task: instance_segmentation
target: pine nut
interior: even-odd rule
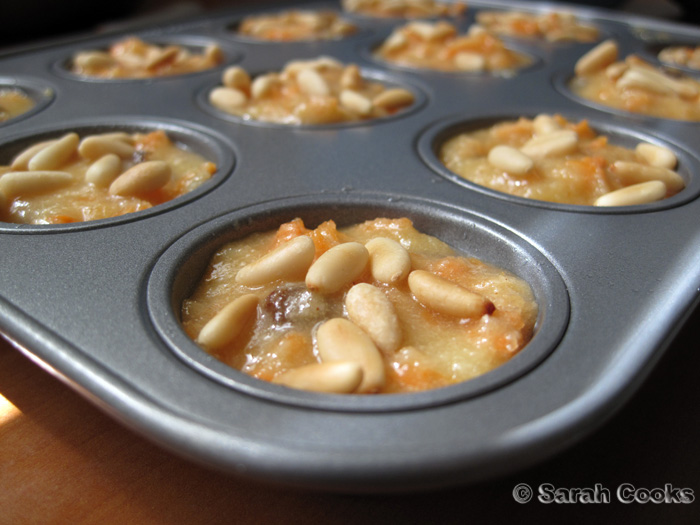
[[[247,97],[245,93],[235,88],[223,87],[216,87],[209,93],[209,102],[216,108],[226,112],[235,113],[241,110],[243,106],[247,103]]]
[[[495,307],[487,298],[472,292],[461,286],[424,270],[414,270],[409,274],[408,279],[409,288],[419,302],[434,311],[444,314],[462,318],[476,318],[493,313]]]
[[[312,96],[328,96],[330,93],[330,87],[320,73],[313,69],[304,69],[297,74],[297,83],[302,92]]]
[[[356,64],[350,64],[344,69],[340,79],[340,84],[341,88],[348,89],[360,89],[364,84],[360,69]]]
[[[341,105],[360,116],[366,116],[370,115],[373,109],[373,104],[371,100],[355,91],[348,89],[343,89],[340,94],[339,98]]]
[[[658,180],[654,180],[625,187],[601,196],[594,202],[595,206],[627,206],[651,203],[663,199],[666,195],[667,189],[664,183]]]
[[[654,93],[665,94],[670,94],[674,92],[669,86],[652,76],[647,74],[639,69],[628,69],[615,84],[621,89],[626,89],[630,88],[635,89],[640,89]]]
[[[521,152],[534,159],[539,159],[547,157],[553,157],[567,154],[576,150],[578,145],[578,136],[576,131],[564,129],[544,135],[539,135],[532,138],[523,145],[520,149]]]
[[[408,44],[408,40],[406,36],[402,32],[397,30],[390,35],[385,41],[382,45],[383,49],[388,52],[392,51],[396,51],[402,48]]]
[[[392,239],[380,237],[369,240],[365,245],[368,251],[370,259],[370,269],[373,279],[386,284],[393,284],[406,278],[411,270],[411,260],[408,251],[398,242]]]
[[[615,62],[607,67],[605,71],[606,77],[612,81],[617,81],[629,68],[628,64],[624,62]]]
[[[384,91],[375,96],[373,100],[374,106],[383,108],[387,110],[409,105],[414,102],[414,94],[407,90],[402,88],[392,88]]]
[[[672,170],[677,166],[677,159],[675,154],[669,148],[648,143],[641,143],[636,146],[635,152],[638,156],[651,166],[669,169]]]
[[[254,79],[251,85],[251,96],[255,99],[260,99],[268,96],[279,83],[279,79],[275,73],[269,73],[271,74],[262,75]]]
[[[32,171],[41,171],[54,170],[64,165],[75,153],[80,139],[76,133],[68,133],[56,141],[43,148],[30,159],[28,163],[28,169]]]
[[[144,65],[145,69],[154,69],[167,62],[173,59],[177,56],[179,52],[179,48],[175,46],[169,46],[162,49],[158,49],[149,59]]]
[[[606,40],[593,48],[585,54],[576,62],[574,70],[577,75],[587,75],[602,70],[617,60],[618,54],[618,44],[613,40]]]
[[[85,180],[99,187],[108,187],[121,172],[122,168],[121,160],[117,155],[110,153],[101,157],[90,165],[85,174]]]
[[[339,70],[344,67],[343,63],[336,59],[329,56],[320,56],[313,60],[308,61],[308,65],[313,69],[321,71],[331,69],[335,70]]]
[[[135,148],[130,144],[122,140],[114,138],[98,135],[93,135],[83,138],[78,147],[78,151],[81,156],[89,160],[96,160],[109,153],[115,154],[124,159],[131,158],[135,152]]]
[[[228,88],[233,88],[245,93],[249,92],[251,85],[251,79],[246,70],[239,66],[230,66],[223,72],[222,79],[223,85]]]
[[[385,383],[386,379],[383,360],[379,351],[368,335],[360,328],[352,322],[342,318],[335,318],[325,322],[318,327],[316,335],[317,350],[322,362],[354,362],[361,366],[363,373],[362,381],[357,389],[358,393],[369,393],[378,391]]]
[[[280,279],[287,281],[299,281],[303,280],[315,256],[315,246],[313,240],[307,236],[298,236],[273,250],[265,255],[260,259],[243,267],[236,275],[236,281],[246,286],[255,286],[265,284]]]
[[[650,166],[634,162],[624,161],[615,161],[609,169],[620,178],[623,183],[628,181],[633,182],[656,180],[663,182],[668,189],[672,192],[677,192],[681,190],[685,187],[685,181],[678,173],[672,170],[665,168]]]
[[[248,294],[243,296],[239,297],[228,304],[211,319],[209,320],[201,330],[196,340],[198,344],[208,349],[213,350],[219,349],[235,339],[257,313],[258,297],[253,294]]]
[[[474,52],[463,51],[458,53],[454,56],[454,63],[457,68],[464,71],[480,72],[486,70],[486,60],[484,56]]]
[[[678,79],[673,78],[652,67],[637,65],[632,65],[622,78],[618,81],[617,86],[624,87],[620,83],[625,81],[625,77],[633,77],[639,85],[634,85],[634,79],[631,87],[642,87],[647,84],[649,90],[661,93],[673,93],[683,98],[692,99],[698,96],[698,90],[696,86]]]
[[[77,54],[73,59],[74,65],[81,69],[101,69],[110,67],[116,64],[116,62],[112,56],[108,52],[92,51],[87,52],[82,52]]]
[[[83,138],[87,138],[92,136],[99,137],[106,140],[115,140],[120,141],[133,146],[135,141],[133,136],[128,133],[124,132],[108,132],[89,136]]]
[[[13,170],[19,171],[28,169],[28,162],[40,151],[46,147],[56,142],[55,138],[54,140],[44,141],[32,145],[21,152],[11,161],[10,168]]]
[[[292,388],[315,392],[345,394],[354,392],[362,382],[363,376],[363,370],[359,363],[352,362],[341,362],[315,363],[298,367],[279,374],[273,379],[274,383]]]
[[[395,352],[401,344],[402,334],[395,308],[390,300],[379,288],[367,283],[360,283],[353,286],[346,295],[345,304],[348,318],[368,334],[379,350],[387,354]]]
[[[215,44],[211,44],[206,46],[203,52],[205,59],[214,64],[219,64],[223,61],[225,57],[223,51],[219,45]]]
[[[437,23],[433,24],[428,22],[421,22],[419,21],[410,23],[404,28],[418,36],[422,39],[427,41],[440,39],[455,33],[455,29],[450,25],[443,23]]]
[[[563,129],[556,119],[549,115],[545,114],[541,114],[536,116],[533,120],[533,125],[534,133],[538,135],[545,135]]]
[[[11,198],[18,196],[25,196],[43,193],[67,186],[73,181],[73,177],[70,173],[59,171],[11,171],[0,176],[0,190],[6,197]]]
[[[369,259],[369,253],[363,245],[357,242],[348,242],[334,246],[321,255],[310,267],[306,276],[306,285],[309,290],[327,294],[334,293],[350,283],[362,274],[366,267]]]
[[[139,195],[153,191],[162,187],[169,182],[171,174],[171,168],[167,162],[155,160],[157,161],[147,161],[134,165],[116,178],[109,187],[109,193],[113,195],[128,196]]]
[[[504,145],[498,145],[490,150],[487,157],[488,162],[493,166],[515,175],[523,175],[530,171],[534,166],[534,162],[530,157],[518,150],[512,147]]]
[[[427,22],[416,21],[410,23],[405,26],[405,30],[418,36],[424,40],[429,40],[432,36],[434,32],[434,28],[433,25]]]

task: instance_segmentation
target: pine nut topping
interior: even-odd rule
[[[587,75],[604,69],[616,61],[618,56],[618,44],[613,40],[606,40],[590,50],[579,59],[575,65],[574,71],[578,75]]]
[[[345,302],[348,318],[367,333],[380,351],[389,354],[396,351],[401,345],[402,335],[397,315],[393,305],[383,291],[373,285],[365,283],[360,283],[353,286],[346,295]]]
[[[534,161],[527,155],[512,147],[503,145],[499,145],[491,149],[487,157],[490,164],[509,173],[517,175],[523,175],[530,171],[534,165]]]
[[[334,246],[321,255],[310,267],[306,276],[306,284],[308,289],[326,294],[334,293],[360,276],[365,269],[369,260],[369,253],[365,246],[357,242],[348,242]]]
[[[300,89],[308,95],[317,96],[328,96],[330,93],[330,89],[327,83],[321,75],[320,73],[313,69],[304,69],[297,74],[297,82]]]
[[[677,192],[681,190],[685,187],[685,181],[678,173],[669,169],[665,168],[650,166],[634,162],[622,161],[615,161],[611,167],[611,171],[619,177],[623,182],[628,181],[643,181],[658,180],[664,183],[667,188],[673,192]]]
[[[476,72],[485,71],[486,67],[486,61],[485,57],[477,53],[465,51],[463,51],[456,54],[454,58],[455,65],[459,70]]]
[[[414,102],[414,94],[407,90],[402,88],[392,88],[386,90],[374,97],[373,101],[374,107],[381,107],[386,109],[390,109],[408,105]]]
[[[113,195],[119,195],[123,196],[144,194],[158,189],[164,186],[170,180],[171,172],[171,168],[166,162],[160,161],[147,161],[135,165],[117,177],[112,183],[109,188],[109,193]]]
[[[209,102],[215,107],[223,111],[234,113],[240,110],[246,103],[248,99],[245,93],[235,88],[225,87],[216,87],[209,93]]]
[[[83,138],[78,147],[78,151],[80,155],[90,160],[96,160],[109,153],[115,154],[124,159],[131,158],[135,152],[135,148],[130,144],[118,139],[97,135],[92,135]]]
[[[639,69],[628,69],[615,84],[621,89],[634,88],[645,90],[655,93],[665,94],[674,93],[670,86],[662,82],[657,78],[647,74],[643,71]]]
[[[35,144],[27,148],[18,154],[12,161],[10,165],[12,170],[24,170],[28,169],[28,164],[32,157],[33,157],[40,151],[49,145],[55,143],[57,140],[50,140],[48,141],[43,141]]]
[[[372,101],[366,97],[356,92],[349,89],[345,89],[341,91],[339,99],[343,106],[361,116],[366,116],[372,113],[373,107]]]
[[[34,171],[54,170],[63,166],[75,153],[80,139],[76,133],[68,133],[56,141],[48,145],[35,154],[28,162],[28,169]]]
[[[175,46],[168,46],[160,50],[158,50],[144,65],[145,68],[151,70],[157,68],[163,64],[172,60],[177,56],[179,52],[179,48]]]
[[[545,114],[541,114],[536,116],[533,120],[533,127],[536,135],[544,135],[558,131],[562,129],[562,126],[552,116]]]
[[[313,261],[315,254],[315,247],[312,239],[307,236],[298,236],[273,250],[260,259],[242,268],[236,275],[236,282],[248,286],[255,286],[271,282],[278,279],[289,281],[303,281],[307,272]]]
[[[68,185],[72,182],[73,178],[71,174],[59,171],[11,171],[0,176],[0,191],[8,198],[38,194],[54,190]]]
[[[279,83],[279,79],[276,74],[268,74],[256,77],[251,84],[251,94],[254,99],[259,99],[264,98],[269,95],[272,91]]]
[[[645,204],[657,201],[663,199],[667,193],[667,189],[664,183],[658,180],[654,180],[625,187],[615,191],[603,195],[596,200],[595,206],[625,206]]]
[[[108,187],[122,171],[122,162],[118,155],[109,153],[95,161],[87,170],[85,176],[86,181],[100,187]]]
[[[409,274],[408,279],[409,288],[419,302],[428,308],[442,314],[463,318],[477,318],[486,314],[490,315],[495,309],[494,305],[487,298],[470,291],[459,285],[424,270],[414,270]]]
[[[274,383],[293,388],[315,392],[345,394],[354,392],[362,382],[363,376],[363,369],[361,365],[355,362],[340,362],[315,363],[291,369],[278,375],[273,379]]]
[[[106,52],[94,51],[87,52],[81,52],[76,55],[73,60],[74,65],[81,69],[99,69],[109,67],[116,63],[114,59]]]
[[[378,281],[383,283],[390,284],[398,282],[406,278],[411,270],[411,260],[408,251],[398,242],[392,239],[381,237],[377,237],[364,244],[369,253],[370,261],[370,270],[373,278]]]
[[[384,46],[387,51],[395,51],[407,45],[408,41],[407,37],[401,31],[395,31],[385,40]]]
[[[246,70],[239,66],[230,66],[222,73],[222,81],[225,87],[236,89],[245,93],[250,91],[251,79]]]
[[[693,99],[698,96],[698,90],[696,86],[683,80],[673,78],[656,69],[646,66],[632,65],[617,83],[618,86],[625,87],[625,80],[627,80],[628,87],[638,87],[659,93],[673,93],[683,98]]]
[[[606,67],[605,73],[608,78],[613,81],[617,81],[630,67],[624,62],[616,62]]]
[[[637,155],[647,163],[652,166],[656,167],[665,168],[671,170],[677,166],[677,159],[675,154],[669,148],[648,143],[639,143],[635,150]]]
[[[341,88],[350,89],[358,89],[362,87],[364,83],[362,77],[360,69],[356,64],[351,64],[346,66],[344,70],[340,79],[340,84]]]
[[[534,159],[539,159],[547,157],[553,157],[567,154],[576,150],[578,143],[578,136],[576,132],[572,130],[560,130],[544,135],[534,137],[521,147],[520,151],[526,155]]]
[[[365,393],[376,392],[385,384],[386,378],[383,360],[379,351],[368,335],[360,328],[352,322],[342,318],[335,318],[321,324],[317,330],[316,337],[318,352],[322,362],[354,362],[361,366],[363,373],[363,378],[356,392]]]
[[[206,323],[199,333],[196,342],[207,349],[214,350],[218,349],[232,341],[237,337],[256,314],[257,310],[258,300],[257,296],[253,294],[247,294],[236,299],[227,305],[210,320]]]

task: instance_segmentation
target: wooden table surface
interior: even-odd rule
[[[617,523],[622,513],[634,517],[633,523],[658,523],[658,519],[671,519],[671,523],[700,523],[700,500],[690,504],[622,504],[615,498],[617,487],[624,483],[649,489],[661,487],[689,488],[700,497],[700,381],[699,308],[634,398],[610,421],[574,447],[537,466],[494,481],[430,493],[377,495],[324,494],[266,485],[213,472],[168,453],[119,425],[9,344],[0,338],[0,524],[81,524],[320,523],[470,523],[488,517],[490,522],[509,522],[524,515],[541,520],[565,513],[573,518]],[[585,505],[544,504],[535,500],[525,505],[514,502],[512,488],[523,482],[536,489],[545,482],[557,488],[593,488],[598,483],[612,492],[611,504]]]

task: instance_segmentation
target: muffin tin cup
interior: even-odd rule
[[[149,309],[156,328],[176,355],[203,374],[242,393],[281,403],[321,409],[351,411],[376,411],[407,410],[460,401],[474,397],[515,379],[535,366],[553,350],[566,328],[569,309],[566,288],[557,271],[543,255],[517,235],[467,211],[409,197],[365,194],[349,196],[323,194],[271,202],[230,213],[196,228],[168,248],[156,265],[149,280],[148,291]],[[180,326],[180,311],[183,300],[189,296],[200,279],[214,251],[226,244],[255,232],[274,230],[278,225],[300,216],[306,225],[314,227],[330,217],[341,227],[380,217],[394,218],[408,217],[419,231],[439,238],[464,255],[475,257],[516,274],[531,285],[539,311],[533,339],[507,363],[481,376],[452,386],[419,393],[370,396],[364,395],[321,395],[281,387],[246,376],[210,356],[185,335]]]
[[[413,112],[420,111],[427,101],[427,97],[424,91],[416,84],[398,78],[394,75],[375,69],[362,68],[361,73],[364,80],[371,82],[379,82],[388,88],[401,88],[406,89],[412,93],[414,97],[413,103],[406,107],[400,109],[393,114],[384,117],[326,124],[311,124],[291,125],[283,123],[247,118],[226,112],[212,105],[209,101],[209,95],[213,89],[223,84],[209,85],[199,90],[196,96],[196,102],[203,111],[215,117],[238,124],[265,127],[279,128],[283,129],[328,131],[361,126],[372,126],[409,116]],[[258,72],[251,72],[251,79],[267,73],[263,71]]]
[[[461,133],[490,127],[499,122],[514,121],[521,117],[533,118],[546,110],[533,110],[525,107],[522,111],[515,111],[509,114],[481,116],[474,113],[446,119],[430,125],[418,139],[417,148],[422,160],[438,174],[450,181],[471,191],[477,191],[489,196],[527,205],[564,211],[605,214],[652,212],[684,204],[697,198],[700,193],[700,164],[695,156],[677,140],[658,132],[654,135],[617,120],[603,118],[578,110],[568,110],[562,115],[569,121],[587,120],[594,131],[598,134],[608,137],[611,144],[633,149],[639,142],[646,142],[665,147],[673,151],[678,159],[678,166],[675,171],[685,180],[686,187],[672,197],[651,203],[639,205],[608,207],[601,207],[560,203],[525,198],[498,191],[470,181],[449,170],[439,159],[439,150],[446,141]]]
[[[187,150],[198,154],[207,160],[216,164],[217,170],[210,179],[197,188],[172,200],[141,211],[115,217],[91,221],[57,225],[35,225],[0,222],[0,232],[16,232],[20,233],[56,231],[70,231],[115,225],[166,212],[183,205],[211,191],[230,175],[235,163],[235,156],[227,139],[213,131],[191,123],[165,119],[148,119],[141,116],[121,116],[117,118],[76,120],[71,122],[64,122],[59,126],[49,126],[24,132],[20,135],[8,137],[0,142],[0,165],[8,165],[16,155],[34,143],[57,138],[66,133],[76,132],[81,138],[88,135],[112,132],[146,133],[158,130],[164,130],[173,143]]]
[[[0,91],[6,90],[15,90],[27,96],[34,102],[34,106],[27,111],[5,121],[0,121],[0,128],[13,124],[21,120],[29,118],[42,111],[54,100],[55,94],[55,90],[50,83],[25,77],[8,77],[0,76]]]
[[[74,51],[69,52],[66,56],[54,62],[52,68],[55,74],[80,82],[108,83],[147,83],[171,81],[189,77],[208,74],[214,72],[221,72],[225,67],[235,64],[243,58],[243,52],[232,43],[222,38],[216,38],[200,35],[157,35],[141,35],[145,41],[161,46],[176,45],[198,54],[202,53],[207,46],[215,44],[219,46],[224,56],[223,62],[217,66],[199,71],[195,71],[182,74],[148,78],[129,78],[125,77],[107,78],[97,76],[83,75],[75,73],[71,70]],[[99,51],[105,51],[120,38],[111,37],[94,44],[85,44],[80,51],[94,50]]]
[[[507,40],[537,57],[537,65],[507,77],[396,69],[371,59],[368,45],[404,20],[357,18],[363,32],[348,39],[294,45],[249,43],[230,34],[230,22],[257,10],[227,10],[175,23],[98,36],[86,35],[0,54],[3,79],[52,90],[38,110],[2,124],[0,162],[5,162],[30,142],[66,133],[161,129],[218,165],[213,179],[191,193],[150,210],[96,222],[39,226],[1,223],[0,331],[23,351],[113,417],[163,447],[199,463],[237,475],[304,488],[358,492],[427,489],[493,478],[552,456],[596,429],[629,399],[669,345],[680,324],[700,301],[700,276],[697,217],[700,213],[700,134],[698,124],[603,110],[581,102],[562,89],[557,75],[570,75],[576,60],[594,45]],[[272,228],[298,215],[311,225],[331,219],[344,226],[380,216],[408,216],[419,230],[439,238],[463,252],[512,271],[530,283],[540,308],[534,338],[508,363],[473,380],[428,392],[374,396],[336,396],[294,391],[257,380],[216,361],[189,339],[179,324],[180,303],[196,283],[211,254],[225,242]],[[541,113],[559,113],[571,120],[588,119],[593,129],[629,146],[642,139],[672,148],[688,187],[670,199],[649,205],[601,210],[510,197],[461,180],[438,163],[436,152],[443,139],[461,129]],[[94,80],[67,74],[64,64],[75,52],[102,47],[131,34],[159,42],[220,43],[230,62],[253,72],[277,70],[288,61],[328,55],[416,91],[418,104],[394,117],[350,125],[316,126],[250,125],[212,110],[205,94],[220,82],[222,68],[186,75],[144,80]],[[631,51],[646,48],[653,37],[687,41],[697,37],[697,28],[590,9],[572,9]],[[471,1],[466,17],[455,21],[463,32],[478,10],[522,8],[522,3]],[[309,6],[339,9],[338,3],[316,2]],[[549,9],[551,4],[528,3],[528,9]]]

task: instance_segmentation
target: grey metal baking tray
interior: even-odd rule
[[[220,44],[228,65],[237,63],[254,72],[280,69],[288,60],[330,55],[415,91],[418,103],[409,111],[387,120],[340,126],[304,128],[256,124],[226,117],[207,105],[204,93],[219,83],[221,68],[177,77],[148,80],[93,81],[69,74],[64,64],[75,51],[107,45],[121,35],[82,36],[0,53],[1,82],[24,86],[41,101],[33,113],[0,125],[0,162],[5,162],[30,141],[68,131],[167,129],[180,143],[215,160],[219,168],[212,180],[193,193],[162,206],[118,218],[67,225],[31,226],[0,223],[0,329],[17,347],[123,424],[173,452],[214,468],[268,482],[328,490],[363,491],[424,489],[487,479],[528,466],[558,452],[594,430],[633,394],[697,303],[700,284],[699,128],[697,123],[633,116],[584,103],[565,91],[575,61],[594,44],[508,41],[535,59],[534,65],[509,78],[480,74],[442,74],[391,67],[371,58],[371,48],[400,21],[353,17],[363,30],[348,39],[327,42],[272,44],[238,38],[230,29],[249,11],[227,10],[178,23],[134,31],[146,40]],[[310,225],[330,218],[344,225],[379,216],[409,216],[419,229],[441,238],[457,248],[517,273],[531,284],[541,308],[533,341],[508,364],[472,381],[439,390],[398,396],[344,397],[295,392],[252,379],[221,364],[197,348],[178,326],[178,305],[200,275],[209,254],[224,242],[300,215]],[[672,147],[688,187],[673,198],[651,205],[606,209],[550,204],[509,197],[456,179],[436,162],[435,148],[449,133],[498,119],[537,115],[540,111],[589,120],[592,127],[628,144],[641,138]],[[572,8],[630,51],[646,52],[663,41],[698,41],[697,28],[601,10]],[[473,1],[459,25],[464,30],[482,8],[547,9],[551,4]],[[338,8],[338,4],[325,2],[305,5]]]

